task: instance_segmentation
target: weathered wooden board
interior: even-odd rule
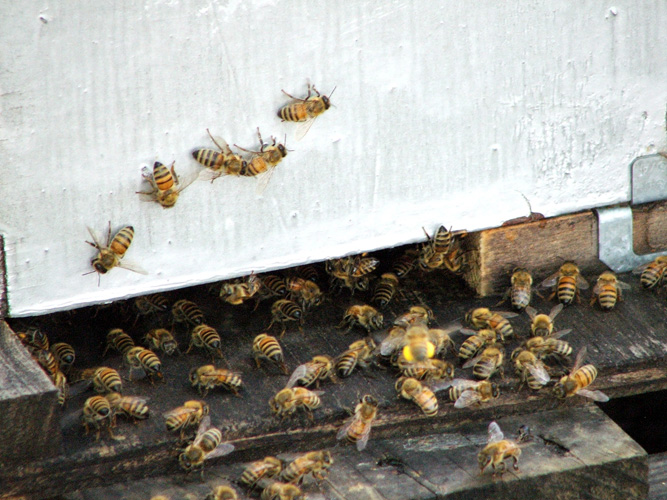
[[[636,254],[641,254],[651,253],[667,249],[667,202],[656,202],[633,208],[633,246]]]
[[[667,500],[667,452],[662,453],[649,456],[649,491],[648,500]]]
[[[220,462],[250,460],[284,449],[299,450],[333,445],[336,430],[362,394],[371,393],[380,400],[380,416],[372,434],[378,439],[399,435],[446,432],[455,424],[580,405],[579,397],[559,403],[547,389],[535,393],[517,392],[517,380],[509,367],[501,384],[502,397],[484,407],[457,410],[440,395],[441,406],[437,419],[425,418],[409,402],[397,400],[393,386],[396,375],[389,369],[358,372],[340,384],[323,383],[322,409],[316,410],[312,424],[304,416],[282,423],[271,417],[267,402],[285,383],[286,377],[271,369],[257,370],[250,356],[251,339],[266,328],[270,321],[269,304],[263,304],[254,312],[252,304],[236,307],[222,304],[203,287],[166,294],[172,303],[178,298],[189,298],[199,303],[211,324],[224,335],[223,352],[231,368],[241,373],[246,387],[238,398],[219,390],[205,397],[211,408],[213,423],[225,429],[226,438],[233,441],[238,450]],[[211,362],[209,357],[195,350],[188,355],[162,358],[166,382],[152,385],[144,378],[125,383],[126,394],[150,397],[151,418],[135,426],[121,421],[115,433],[125,438],[122,442],[105,439],[96,444],[91,436],[84,437],[76,414],[90,392],[72,397],[64,411],[62,422],[63,439],[62,456],[32,463],[30,467],[0,469],[0,481],[7,495],[34,491],[46,496],[73,490],[168,473],[180,476],[173,437],[167,434],[160,414],[198,396],[189,384],[187,375],[192,367]],[[667,327],[664,322],[664,296],[640,288],[634,275],[621,276],[633,286],[615,310],[606,313],[587,305],[587,301],[568,307],[555,319],[557,328],[574,328],[568,339],[575,350],[588,345],[588,361],[598,366],[601,375],[594,385],[613,397],[667,387],[667,367],[661,362],[667,354]],[[170,324],[169,315],[136,319],[131,304],[119,303],[105,309],[88,309],[33,320],[52,336],[52,341],[67,340],[76,345],[79,367],[105,365],[123,369],[119,354],[102,355],[105,333],[112,327],[124,327],[138,342],[149,328]],[[363,332],[355,329],[345,334],[335,328],[348,305],[368,299],[358,291],[352,298],[346,292],[331,296],[325,305],[307,314],[303,335],[291,326],[283,340],[288,365],[292,369],[317,354],[339,355],[353,341],[363,337]],[[474,299],[457,278],[443,272],[421,275],[415,272],[404,281],[402,298],[385,311],[385,325],[420,299],[433,308],[439,325],[461,317],[473,306],[493,306],[498,298]],[[519,336],[526,336],[530,324],[527,315],[511,319]],[[548,312],[554,304],[535,298],[535,308]],[[520,343],[520,337],[506,345],[507,354]],[[177,329],[179,340],[187,346],[185,332]],[[470,370],[457,369],[457,376],[470,377]],[[465,337],[454,335],[457,347]],[[392,254],[381,255],[389,264]]]
[[[27,353],[15,335],[4,321],[0,320],[0,461],[5,465],[13,461],[24,462],[58,455],[60,451],[60,409],[57,403],[57,391],[48,378]]]

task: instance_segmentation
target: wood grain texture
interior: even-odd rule
[[[60,424],[61,410],[57,402],[57,391],[48,378],[32,359],[5,321],[0,321],[0,385],[0,444],[0,461],[18,461],[22,463],[32,460],[41,459],[59,454],[61,441]]]
[[[647,498],[649,500],[667,500],[667,452],[649,456],[649,494]]]
[[[637,207],[633,207],[633,246],[636,254],[641,254],[650,253],[667,250],[667,202],[658,202],[644,205]]]
[[[0,234],[0,320],[8,315],[8,308],[7,285],[7,276],[6,259],[4,241],[2,234]]]

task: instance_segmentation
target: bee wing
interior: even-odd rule
[[[193,442],[194,445],[199,445],[201,441],[203,435],[211,426],[211,421],[209,415],[205,415],[200,422],[196,435]]]
[[[204,181],[209,181],[211,182],[225,174],[224,169],[222,168],[218,170],[214,170],[208,167],[204,167],[198,175],[197,179]]]
[[[583,362],[587,352],[587,347],[583,346],[579,351],[576,356],[574,364],[570,372],[571,373],[573,373],[580,368],[583,364]]]
[[[467,389],[461,393],[460,397],[455,401],[454,407],[458,409],[465,408],[469,406],[473,405],[481,401],[481,395],[476,391],[471,389]]]
[[[294,387],[299,379],[303,377],[307,374],[308,368],[308,364],[302,364],[297,367],[292,374],[288,380],[285,387],[290,388]]]
[[[552,320],[562,311],[564,307],[562,303],[557,304],[559,305],[554,306],[551,310],[549,314],[549,318]]]
[[[553,333],[548,337],[550,338],[557,339],[564,336],[572,331],[572,329],[564,329]]]
[[[450,387],[454,387],[463,390],[470,388],[476,385],[477,383],[476,381],[465,379],[455,379],[447,381],[440,381],[429,386],[433,392],[440,392],[438,391],[449,389]]]
[[[363,429],[359,438],[356,443],[356,447],[358,451],[363,451],[367,444],[369,437],[371,429],[371,423],[366,423]]]
[[[117,266],[136,273],[144,275],[148,275],[148,272],[142,268],[138,265],[129,260],[124,259],[119,262]]]
[[[560,271],[558,271],[548,277],[540,283],[538,287],[541,288],[549,288],[555,286],[560,276]]]
[[[336,438],[337,440],[341,440],[345,438],[349,429],[354,422],[355,422],[357,418],[356,415],[351,417],[350,417],[339,430],[337,433]]]
[[[162,414],[164,418],[169,418],[173,416],[179,416],[184,414],[188,414],[197,411],[193,408],[181,407],[178,407]]]
[[[525,307],[525,309],[526,312],[529,316],[532,321],[538,313],[533,307],[529,306]]]
[[[504,435],[498,424],[493,420],[488,427],[488,434],[487,443],[489,444],[504,440]]]
[[[90,379],[88,380],[81,380],[74,383],[69,386],[69,393],[70,397],[72,397],[81,394],[87,390],[92,384],[92,380]]]
[[[578,288],[583,290],[588,289],[590,285],[589,284],[587,280],[582,276],[581,275],[577,275],[576,280],[576,284]]]
[[[463,330],[463,326],[462,324],[459,320],[455,320],[445,324],[441,329],[445,331],[444,332],[448,334]]]
[[[580,389],[575,393],[577,394],[591,399],[598,402],[605,402],[609,401],[609,397],[601,391],[597,390]]]
[[[503,317],[504,318],[513,318],[517,316],[518,316],[519,313],[510,311],[493,311],[493,313],[497,314]]]
[[[256,193],[260,195],[264,192],[272,176],[276,166],[272,166],[257,179]]]
[[[622,281],[617,280],[616,284],[617,286],[617,288],[626,289],[631,289],[631,287],[629,284]]]
[[[404,334],[400,335],[391,335],[391,334],[381,342],[379,346],[379,351],[382,356],[388,356],[401,347],[402,347],[405,341],[405,337]]]
[[[150,399],[151,398],[146,398],[134,396],[122,396],[121,399],[124,402],[132,404],[134,403],[143,404],[147,404]]]
[[[597,284],[594,286],[592,291],[594,295],[598,295],[600,293],[601,289],[601,287],[599,283],[595,283]]]
[[[87,226],[87,229],[93,241],[98,248],[102,248],[104,247],[100,242],[96,234],[93,229]]]
[[[304,138],[314,123],[317,116],[316,117],[310,118],[304,121],[297,124],[295,132],[295,141],[299,141]]]
[[[544,365],[540,362],[536,364],[530,364],[526,365],[526,368],[533,377],[542,385],[546,385],[550,380],[550,376],[547,371]]]
[[[466,369],[471,367],[473,366],[479,361],[483,358],[483,353],[482,353],[470,359],[463,364],[462,368]]]
[[[208,460],[217,457],[226,455],[234,451],[235,447],[231,443],[221,442],[216,448],[206,455],[205,460]]]
[[[361,277],[370,273],[378,266],[380,261],[376,258],[372,257],[367,257],[360,260],[353,268],[351,274],[354,277]],[[364,266],[361,265],[363,262]]]
[[[479,332],[476,330],[471,329],[467,328],[462,328],[458,331],[461,333],[467,336],[473,336],[478,334]]]
[[[635,274],[640,274],[654,261],[651,261],[640,265],[633,269],[632,268],[632,273]]]

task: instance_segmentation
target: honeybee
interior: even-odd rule
[[[285,323],[292,321],[298,322],[300,331],[302,331],[303,319],[303,310],[296,302],[286,299],[279,299],[273,303],[271,308],[272,320],[267,329],[270,329],[273,324],[277,322],[282,324],[282,329],[280,337],[281,339],[283,337],[286,331],[286,327]]]
[[[561,332],[557,332],[550,337],[545,338],[541,337],[535,337],[528,339],[525,343],[525,348],[534,353],[538,358],[543,359],[553,356],[564,357],[570,356],[572,352],[572,348],[567,341],[559,339],[559,337],[569,332],[566,330]]]
[[[106,245],[101,244],[93,230],[89,227],[87,228],[93,242],[85,241],[90,245],[97,249],[98,253],[91,261],[92,266],[97,273],[102,274],[106,273],[115,267],[119,267],[142,274],[148,274],[144,270],[127,261],[122,261],[133,240],[134,234],[134,228],[131,226],[126,226],[122,228],[111,238],[111,225],[109,225]]]
[[[169,304],[167,298],[161,294],[157,293],[142,296],[135,298],[134,303],[139,315],[145,315],[169,311]]]
[[[192,155],[196,161],[210,169],[211,173],[211,182],[223,175],[231,175],[236,176],[245,175],[247,168],[247,162],[238,155],[234,154],[229,146],[225,141],[221,139],[222,146],[215,140],[207,128],[207,133],[213,142],[221,151],[216,151],[212,149],[198,149],[193,151]]]
[[[74,362],[75,358],[75,352],[73,348],[70,344],[64,342],[60,342],[53,345],[49,348],[59,366],[62,371],[68,372]]]
[[[238,500],[237,494],[235,490],[229,486],[223,485],[214,488],[212,492],[207,495],[203,500]]]
[[[193,302],[186,299],[180,299],[173,304],[172,311],[174,322],[179,323],[185,323],[191,326],[195,326],[202,325],[205,320],[204,315],[200,308]]]
[[[90,433],[88,428],[93,427],[96,431],[96,440],[100,439],[100,432],[102,427],[107,427],[110,437],[113,437],[112,429],[115,425],[114,416],[110,404],[106,398],[98,395],[90,397],[85,401],[83,406],[82,421],[86,434]]]
[[[326,451],[317,451],[309,452],[298,457],[284,468],[280,474],[279,480],[283,482],[301,484],[305,475],[310,474],[317,480],[322,480],[326,478],[329,469],[333,463],[333,459],[330,452]]]
[[[122,382],[119,373],[114,369],[107,367],[99,367],[87,370],[84,370],[82,376],[85,378],[92,374],[92,382],[95,391],[99,393],[122,392]]]
[[[488,425],[488,436],[487,445],[482,449],[478,455],[478,461],[481,475],[490,464],[493,470],[493,477],[497,474],[502,475],[506,470],[505,460],[509,458],[513,458],[513,469],[519,471],[518,461],[521,454],[521,450],[517,443],[510,440],[505,439],[503,433],[497,423],[494,421]]]
[[[269,406],[273,413],[282,419],[293,414],[299,408],[303,408],[310,420],[313,420],[312,411],[321,405],[320,395],[324,393],[320,391],[311,391],[302,387],[295,387],[293,388],[285,388],[280,391],[269,400]]]
[[[403,348],[402,353],[404,357],[408,362],[417,361],[422,361],[434,357],[436,350],[436,346],[430,339],[427,328],[422,326],[413,326],[408,328],[405,336],[406,344]]]
[[[491,346],[484,349],[482,353],[473,358],[468,360],[463,366],[464,369],[471,367],[473,367],[473,376],[478,379],[484,380],[488,380],[496,371],[500,371],[502,376],[503,370],[502,365],[504,358],[504,349],[495,346]]]
[[[350,330],[354,325],[358,325],[366,329],[369,333],[373,330],[381,329],[383,325],[383,315],[373,307],[368,305],[351,305],[346,311],[341,322],[338,326],[338,328],[343,328],[347,327],[346,332]]]
[[[532,286],[533,280],[532,276],[528,270],[523,268],[515,268],[511,276],[511,285],[506,292],[502,302],[509,296],[512,307],[516,310],[520,311],[527,307],[530,303],[532,292]]]
[[[149,196],[153,202],[154,200],[164,208],[170,208],[175,205],[180,194],[187,186],[179,187],[179,180],[174,169],[174,161],[169,169],[163,164],[157,161],[155,161],[152,172],[147,166],[142,169],[142,177],[150,183],[151,191],[140,191],[135,194]]]
[[[265,296],[270,297],[276,296],[283,297],[287,295],[287,284],[284,278],[280,276],[271,274],[262,277],[261,282],[264,287],[260,290],[260,294]]]
[[[295,500],[303,498],[303,493],[299,487],[290,483],[272,482],[264,488],[260,496],[260,500]]]
[[[314,356],[312,360],[297,367],[288,380],[286,385],[287,389],[293,387],[297,384],[307,387],[315,383],[317,388],[319,388],[320,381],[328,378],[335,383],[338,381],[335,373],[335,362],[330,356],[325,355]]]
[[[472,358],[482,349],[497,342],[497,334],[495,330],[486,328],[478,331],[467,329],[461,329],[460,331],[467,335],[471,335],[462,343],[457,356],[464,361]]]
[[[337,433],[337,440],[345,439],[352,443],[356,443],[357,451],[361,451],[366,448],[373,422],[377,416],[378,406],[378,401],[373,397],[369,395],[364,395],[356,406],[353,414]]]
[[[261,192],[266,187],[274,168],[278,165],[287,154],[288,151],[285,145],[277,142],[275,137],[271,137],[272,141],[271,145],[263,142],[259,128],[256,129],[260,144],[260,150],[256,151],[248,150],[235,145],[238,149],[252,154],[252,155],[241,175],[248,176],[255,176],[267,172],[263,182],[258,188]]]
[[[193,387],[197,389],[201,395],[205,397],[210,389],[218,387],[222,387],[232,392],[234,395],[239,396],[238,392],[242,385],[242,379],[238,374],[226,369],[217,368],[213,365],[205,365],[200,367],[191,369],[189,379]]]
[[[559,302],[566,306],[572,304],[575,299],[579,299],[580,290],[589,289],[589,284],[581,275],[578,266],[573,262],[568,261],[563,264],[557,272],[547,278],[541,283],[540,287],[545,288],[554,287],[554,291],[549,298],[550,301],[556,295]]]
[[[642,286],[647,289],[653,288],[659,285],[663,282],[665,273],[667,269],[667,256],[660,256],[650,262],[641,265],[632,270],[633,274],[640,274],[640,282]]]
[[[124,356],[126,352],[135,347],[134,340],[120,328],[116,328],[109,331],[106,337],[107,341],[103,356],[105,356],[109,349],[115,350]]]
[[[420,380],[432,381],[437,380],[450,379],[454,379],[454,367],[450,362],[437,359],[427,359],[423,361],[407,361],[402,354],[397,361],[397,365],[403,376],[414,378]]]
[[[564,306],[562,303],[553,307],[548,315],[544,314],[538,314],[536,310],[529,306],[525,308],[526,313],[528,314],[532,321],[531,326],[531,336],[536,337],[536,336],[547,337],[552,336],[554,327],[553,322],[555,318],[562,310]],[[570,329],[559,332],[563,335],[570,332],[572,330]]]
[[[367,368],[370,364],[374,356],[374,352],[376,348],[376,344],[370,336],[366,338],[352,343],[347,350],[336,359],[335,364],[336,371],[340,377],[347,377],[351,375],[357,365],[363,368]]]
[[[403,278],[415,267],[416,261],[418,257],[418,251],[414,249],[409,249],[404,252],[400,257],[395,260],[392,266],[392,270],[395,275],[399,278]]]
[[[310,265],[305,265],[295,268],[295,271],[298,277],[311,281],[318,284],[321,282],[321,278],[320,273],[318,269],[315,265],[309,264]]]
[[[147,419],[149,416],[149,408],[147,404],[147,399],[133,396],[122,396],[120,393],[112,392],[105,395],[115,415],[121,415],[133,421]]]
[[[166,427],[169,432],[180,432],[180,438],[182,441],[186,433],[194,427],[197,427],[205,416],[209,415],[209,407],[207,403],[203,401],[193,400],[188,400],[183,405],[164,413]]]
[[[262,478],[273,478],[282,472],[283,468],[283,461],[272,456],[268,456],[263,459],[252,463],[245,468],[240,478],[240,482],[252,490]]]
[[[609,400],[609,397],[599,390],[590,390],[585,388],[592,384],[597,376],[597,369],[592,364],[582,365],[587,351],[585,345],[578,353],[569,375],[563,376],[555,385],[553,389],[554,395],[558,398],[564,398],[574,396],[575,394],[586,397],[599,402],[605,402]]]
[[[40,365],[49,376],[53,379],[55,375],[59,370],[58,362],[54,355],[48,350],[35,350],[33,353],[33,357]]]
[[[308,87],[308,96],[304,99],[297,98],[282,90],[283,93],[295,101],[292,103],[282,107],[277,114],[283,121],[300,122],[297,128],[295,135],[297,141],[304,137],[318,116],[324,113],[330,106],[330,96],[334,93],[335,89],[328,96],[322,95],[309,82]],[[311,92],[317,94],[311,96]]]
[[[132,381],[132,371],[135,369],[142,369],[152,384],[154,377],[163,378],[162,367],[160,360],[154,352],[143,347],[138,346],[127,350],[124,355],[124,360],[129,367],[129,374],[128,379]]]
[[[515,366],[515,371],[519,376],[522,384],[526,383],[531,390],[538,390],[545,386],[550,380],[550,376],[543,362],[532,352],[526,349],[517,348],[511,355],[511,359]]]
[[[252,274],[243,281],[239,281],[230,283],[223,283],[221,287],[219,295],[222,300],[232,305],[239,305],[251,298],[258,292],[261,286],[261,279],[254,274]]]
[[[422,411],[425,415],[431,417],[437,415],[438,409],[438,402],[436,396],[429,388],[425,386],[417,379],[409,377],[401,377],[396,382],[395,387],[400,396],[414,402]]]
[[[53,374],[52,379],[54,385],[58,391],[58,403],[63,407],[69,395],[69,388],[67,384],[67,380],[65,375],[62,371],[58,370]]]
[[[168,355],[172,355],[176,352],[180,352],[178,348],[178,343],[171,332],[163,328],[149,330],[149,331],[144,338],[144,340],[152,350],[160,350]]]
[[[355,290],[363,291],[368,289],[369,281],[368,275],[373,272],[379,264],[379,260],[373,257],[368,257],[366,253],[356,256],[330,260],[326,262],[325,269],[332,279],[332,286],[347,287],[353,294]]]
[[[198,325],[191,332],[191,337],[189,346],[186,352],[187,353],[191,350],[193,346],[206,349],[214,359],[214,357],[224,358],[221,348],[221,338],[215,329],[205,324]]]
[[[210,427],[210,416],[205,416],[200,424],[196,435],[194,441],[185,448],[178,458],[179,463],[183,469],[189,472],[195,469],[203,467],[204,461],[231,453],[236,448],[230,443],[222,442],[222,434],[220,430],[214,427]]]
[[[433,385],[432,390],[436,392],[447,389],[450,400],[455,402],[454,407],[459,409],[482,403],[497,398],[500,394],[499,387],[494,383],[489,382],[488,380],[476,381],[461,379],[452,379],[454,380],[440,382]]]
[[[24,332],[17,332],[17,335],[22,344],[28,347],[40,350],[49,350],[50,345],[49,340],[46,334],[36,327],[30,327]]]
[[[499,342],[504,342],[505,338],[513,336],[514,332],[511,324],[507,319],[515,317],[519,314],[514,312],[502,311],[492,311],[487,308],[477,308],[469,311],[464,318],[476,328],[488,328],[492,329],[497,333]]]
[[[321,305],[324,299],[324,296],[319,287],[315,282],[301,278],[295,277],[286,280],[287,291],[289,298],[298,302],[305,311],[312,307]]]
[[[629,289],[631,286],[617,279],[616,275],[609,271],[605,271],[598,278],[596,284],[593,289],[593,295],[591,298],[590,305],[593,305],[597,300],[601,309],[606,310],[610,310],[614,308],[617,302],[622,300],[622,289]]]
[[[260,360],[265,359],[277,366],[286,376],[288,373],[288,368],[284,361],[284,357],[282,349],[277,339],[276,338],[265,333],[263,333],[256,336],[252,345],[253,356],[258,368],[260,367]]]
[[[394,325],[406,328],[419,325],[426,326],[434,320],[433,312],[430,308],[423,306],[412,306],[407,313],[397,317],[394,321]]]
[[[445,267],[454,272],[458,272],[463,264],[463,256],[457,238],[464,237],[467,231],[459,231],[453,232],[447,229],[443,226],[440,226],[432,238],[424,229],[427,239],[427,243],[423,244],[420,251],[418,260],[420,267],[423,271],[431,271],[438,268]]]
[[[398,290],[399,280],[395,273],[383,273],[380,277],[376,285],[371,301],[376,304],[381,308],[385,308],[391,301],[397,292]]]

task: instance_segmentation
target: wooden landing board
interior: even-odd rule
[[[629,500],[645,498],[648,490],[648,457],[638,445],[596,407],[591,406],[499,419],[498,423],[509,438],[513,438],[518,428],[524,424],[530,427],[534,439],[521,445],[520,472],[510,470],[500,478],[493,478],[490,473],[479,474],[477,455],[486,443],[487,421],[455,427],[450,432],[410,438],[371,439],[366,450],[360,453],[352,446],[339,446],[331,450],[334,461],[327,482],[318,485],[308,477],[302,489],[310,499],[371,500],[411,500],[491,498],[499,500],[513,498]],[[247,492],[234,483],[242,471],[241,464],[208,468],[202,481],[198,473],[185,478],[162,478],[73,493],[65,496],[66,500],[113,499],[142,500],[156,494],[164,494],[172,498],[200,498],[216,484],[233,484],[242,499]],[[278,456],[286,460],[294,459],[294,453]]]
[[[649,494],[646,500],[667,500],[667,452],[661,453],[649,456]]]
[[[482,407],[457,410],[439,393],[440,411],[436,418],[424,418],[413,404],[396,398],[394,371],[374,369],[357,373],[340,384],[323,383],[322,408],[315,411],[313,423],[302,416],[282,423],[271,416],[267,402],[286,383],[286,377],[271,369],[258,371],[249,355],[252,338],[265,329],[270,321],[269,304],[264,302],[254,313],[252,305],[236,307],[222,304],[203,287],[166,294],[171,303],[180,298],[195,300],[204,309],[208,322],[223,334],[223,352],[231,367],[242,375],[245,386],[240,398],[221,391],[213,391],[205,398],[211,406],[212,422],[225,430],[225,438],[234,442],[237,451],[220,462],[252,460],[279,451],[333,446],[335,432],[362,394],[371,393],[380,401],[380,413],[374,433],[376,438],[390,438],[400,435],[447,432],[454,424],[481,422],[500,417],[582,405],[584,398],[574,397],[562,403],[554,399],[549,388],[535,393],[517,392],[517,379],[507,365],[499,399]],[[117,442],[106,438],[96,443],[92,436],[84,436],[78,420],[78,412],[91,391],[72,397],[62,414],[63,443],[60,456],[30,463],[30,467],[0,467],[0,482],[6,495],[37,492],[47,497],[80,488],[171,473],[179,475],[173,436],[166,434],[162,413],[198,396],[187,381],[190,368],[211,362],[209,357],[197,351],[186,355],[162,358],[166,382],[153,385],[143,378],[126,383],[124,393],[150,398],[151,418],[134,426],[120,421],[116,433],[126,439]],[[568,339],[575,351],[586,344],[589,361],[599,367],[600,374],[594,386],[613,397],[667,388],[667,327],[664,322],[666,297],[640,288],[636,276],[627,275],[620,277],[632,285],[624,300],[610,313],[589,307],[586,301],[566,308],[556,319],[556,329],[574,328]],[[76,347],[78,367],[108,365],[127,373],[117,353],[102,357],[106,332],[112,327],[122,327],[138,341],[150,327],[169,325],[169,317],[142,318],[135,324],[135,314],[129,304],[121,303],[105,309],[89,309],[33,320],[55,341],[69,341]],[[330,301],[307,316],[303,335],[291,327],[282,341],[290,370],[318,354],[337,355],[365,334],[356,328],[345,335],[335,328],[348,305],[366,299],[359,291],[353,298],[346,293],[330,296]],[[409,275],[404,284],[404,297],[385,311],[385,326],[421,297],[433,310],[440,325],[463,316],[469,308],[481,306],[493,307],[498,298],[474,299],[450,274],[436,272],[425,275]],[[518,336],[526,337],[530,320],[524,315],[511,320]],[[541,312],[548,312],[554,304],[535,298],[534,306]],[[457,364],[457,377],[471,377],[449,354],[448,358]],[[508,355],[521,341],[513,338],[505,348]],[[464,337],[459,334],[453,337],[458,348]],[[186,346],[185,334],[179,330],[179,340]]]

